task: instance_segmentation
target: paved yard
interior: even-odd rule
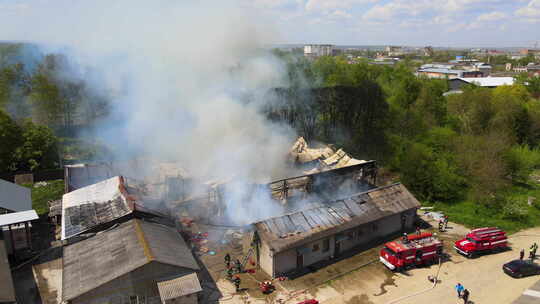
[[[445,242],[445,249],[451,258],[440,266],[434,265],[429,268],[413,269],[404,274],[392,272],[376,261],[378,254],[378,248],[371,249],[294,280],[279,283],[277,292],[269,296],[262,295],[256,288],[257,280],[262,280],[264,276],[258,273],[254,275],[242,274],[243,286],[249,289],[236,295],[232,284],[223,279],[219,279],[217,284],[223,295],[220,303],[296,303],[313,297],[324,304],[336,304],[340,303],[355,304],[404,303],[402,304],[463,303],[457,297],[453,287],[459,281],[471,292],[470,300],[474,303],[504,304],[511,303],[536,282],[540,277],[532,277],[521,279],[512,279],[501,271],[502,264],[518,257],[520,248],[527,248],[534,242],[540,243],[540,228],[528,229],[510,237],[512,250],[496,254],[481,256],[475,259],[468,259],[457,254],[452,249],[452,243],[468,230],[450,222],[448,232],[439,235]],[[428,275],[434,275],[439,271],[439,283],[434,287],[427,279]]]

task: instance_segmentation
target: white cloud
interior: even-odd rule
[[[332,11],[340,9],[348,9],[355,5],[362,4],[369,2],[374,2],[378,0],[307,0],[304,8],[308,11]]]
[[[497,12],[493,11],[495,12],[486,13],[479,15],[476,20],[479,22],[484,22],[499,21],[506,18],[507,14],[501,12]]]
[[[530,19],[538,21],[540,20],[540,0],[531,0],[528,4],[527,6],[518,9],[515,13],[516,15]]]

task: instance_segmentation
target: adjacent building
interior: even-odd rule
[[[202,290],[196,273],[199,267],[190,250],[175,228],[149,221],[137,219],[131,219],[97,235],[64,247],[63,256],[62,299],[68,303],[83,303],[87,304],[108,303],[128,304],[133,303],[157,304],[162,303],[197,303],[197,293]]]
[[[343,253],[354,248],[413,228],[416,217],[416,211],[421,206],[411,193],[401,184],[395,184],[377,188],[341,199],[327,202],[316,207],[285,215],[264,220],[254,224],[254,232],[245,243],[254,246],[258,254],[257,259],[262,269],[273,277],[301,270],[305,267],[338,257]]]
[[[29,188],[23,187],[13,183],[0,179],[0,214],[23,211],[32,210],[31,191]]]
[[[31,191],[29,188],[20,186],[16,184],[0,179],[0,229],[2,233],[2,237],[5,242],[5,247],[8,254],[12,255],[21,250],[31,249],[31,221],[38,219],[38,216],[35,210],[32,210]]]

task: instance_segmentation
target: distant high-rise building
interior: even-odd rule
[[[322,56],[332,56],[333,52],[334,46],[329,44],[309,44],[304,46],[304,56],[314,58]]]

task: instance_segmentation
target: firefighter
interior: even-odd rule
[[[444,221],[443,219],[444,223],[444,229],[446,230],[447,229],[448,221],[448,216],[444,216]]]
[[[443,221],[441,220],[439,220],[438,224],[438,228],[440,232],[443,232],[444,231],[443,226]]]
[[[232,281],[233,277],[233,270],[232,268],[228,268],[227,273],[227,279],[230,281]]]
[[[240,290],[240,286],[241,280],[239,276],[237,276],[239,275],[235,276],[234,281],[233,281],[236,288],[236,292],[239,292]]]
[[[416,229],[416,233],[417,235],[421,235],[421,230],[419,226],[417,226]]]
[[[235,265],[237,273],[241,273],[242,271],[242,266],[240,261],[238,260],[240,259],[236,259]]]
[[[227,268],[231,268],[230,267],[231,258],[229,253],[227,253],[224,258],[225,263]]]
[[[407,233],[404,233],[402,237],[402,242],[404,243],[408,243],[408,238]]]
[[[531,260],[535,260],[534,259],[536,255],[536,252],[538,248],[538,246],[535,242],[531,247],[530,256]]]
[[[518,259],[523,260],[525,252],[524,253],[524,249],[521,249],[520,254],[520,258]]]

